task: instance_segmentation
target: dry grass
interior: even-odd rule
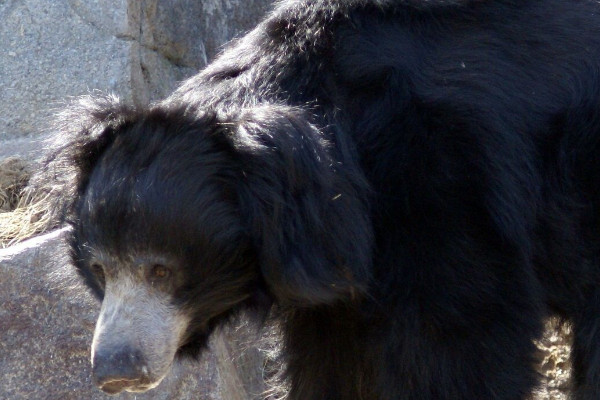
[[[49,224],[49,215],[43,210],[44,199],[33,200],[32,196],[25,195],[24,189],[28,182],[31,175],[29,164],[17,158],[8,158],[0,162],[0,248],[7,247],[17,242],[42,232]]]
[[[50,215],[38,209],[34,204],[24,201],[16,209],[10,212],[0,212],[0,248],[4,248],[31,237],[44,232],[49,225]]]
[[[12,211],[16,208],[19,202],[21,192],[28,181],[30,176],[29,170],[25,162],[17,158],[9,158],[4,160],[0,161],[0,213],[4,213]]]

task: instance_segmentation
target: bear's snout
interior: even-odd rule
[[[94,334],[91,352],[93,379],[95,385],[106,393],[115,394],[122,391],[135,392],[147,391],[158,385],[167,374],[189,323],[189,317],[172,306],[172,298],[167,294],[155,289],[142,279],[136,279],[137,268],[128,268],[124,266],[119,272],[119,280],[106,279],[107,287]]]
[[[143,355],[139,350],[129,346],[125,346],[117,349],[108,348],[94,354],[93,363],[93,376],[94,384],[108,394],[116,394],[124,390],[133,391],[142,391],[146,390],[151,382]]]

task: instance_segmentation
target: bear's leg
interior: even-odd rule
[[[541,324],[531,323],[524,326],[516,319],[491,324],[484,319],[496,317],[491,313],[487,316],[482,315],[481,324],[458,328],[450,324],[446,327],[427,323],[426,319],[413,314],[412,319],[408,313],[402,322],[378,341],[388,346],[371,352],[376,370],[378,398],[412,400],[482,400],[528,400],[539,379],[536,370],[537,350],[533,343],[534,338],[538,337]]]
[[[348,400],[352,399],[373,400],[390,399],[413,400],[526,400],[538,382],[537,365],[537,349],[532,341],[541,335],[542,321],[535,307],[524,306],[521,313],[510,314],[505,310],[492,308],[466,316],[451,316],[452,310],[442,310],[438,317],[445,316],[439,324],[431,318],[434,314],[424,313],[423,305],[403,306],[401,312],[391,305],[382,312],[378,304],[378,310],[368,314],[340,307],[296,311],[285,319],[286,352],[288,357],[288,375],[291,385],[290,400]]]
[[[358,316],[356,310],[351,307],[342,306],[295,310],[286,316],[283,324],[287,365],[287,374],[290,384],[289,400],[381,400],[385,398],[374,393],[370,371],[363,362],[367,345],[365,335],[367,328]]]
[[[581,311],[573,320],[573,337],[572,352],[571,356],[573,369],[572,374],[572,381],[574,389],[574,399],[579,400],[596,400],[600,398],[600,292],[599,289],[587,296],[586,304]]]

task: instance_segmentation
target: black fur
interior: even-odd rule
[[[277,305],[282,323],[292,400],[345,399],[526,399],[537,383],[535,340],[540,337],[544,318],[554,314],[573,323],[573,391],[575,400],[600,399],[600,116],[600,4],[591,0],[494,0],[485,1],[303,0],[284,2],[252,32],[230,45],[216,61],[185,83],[168,99],[147,109],[133,110],[110,98],[86,99],[65,116],[61,132],[66,141],[50,161],[47,180],[58,170],[67,193],[60,205],[73,227],[74,260],[100,296],[103,289],[89,269],[88,249],[108,249],[117,256],[148,248],[178,260],[180,281],[174,288],[178,304],[195,315],[185,350],[200,348],[211,329],[231,313],[265,296]]]

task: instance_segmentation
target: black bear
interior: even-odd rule
[[[104,301],[92,345],[93,380],[105,392],[143,391],[158,385],[176,356],[198,354],[213,329],[243,309],[274,309],[281,325],[291,400],[527,399],[537,384],[535,342],[547,317],[555,314],[573,326],[573,391],[575,400],[600,399],[600,14],[600,3],[590,0],[348,0],[285,0],[255,29],[230,45],[216,61],[187,81],[166,100],[146,107],[127,106],[108,96],[82,99],[63,114],[58,130],[59,143],[41,180],[62,179],[62,196],[57,204],[71,228],[72,257],[80,274]]]

